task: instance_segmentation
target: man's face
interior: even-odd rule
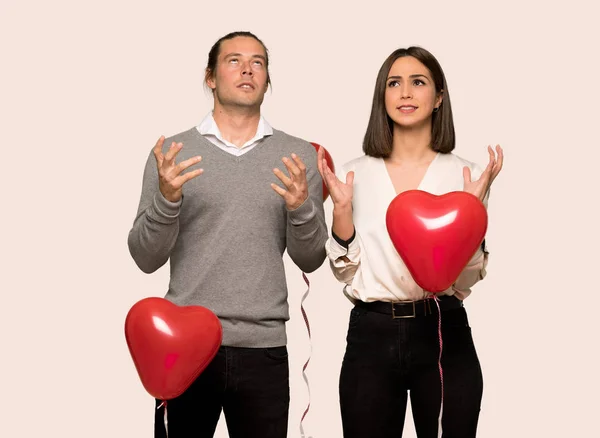
[[[222,42],[217,62],[216,68],[211,77],[207,79],[207,85],[214,91],[215,104],[225,107],[260,108],[268,86],[267,79],[268,74],[266,62],[266,53],[261,43],[250,37],[237,37]]]

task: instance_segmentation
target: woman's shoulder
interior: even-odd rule
[[[440,154],[440,157],[444,164],[448,166],[454,166],[458,168],[462,172],[463,167],[467,167],[470,169],[473,179],[477,179],[481,174],[483,172],[483,168],[477,163],[469,160],[453,152],[445,154]]]
[[[358,172],[364,171],[373,165],[374,163],[379,161],[380,159],[365,155],[362,155],[351,160],[347,162],[342,165],[340,171],[345,174],[351,171]]]

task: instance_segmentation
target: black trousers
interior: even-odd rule
[[[250,348],[222,347],[211,363],[193,384],[180,397],[167,401],[168,438],[212,438],[223,410],[230,438],[287,438],[289,403],[290,399],[288,354],[285,346],[269,348]],[[164,423],[164,412],[162,407],[155,413],[155,438],[166,438]],[[156,407],[160,406],[160,401],[156,400]]]
[[[438,312],[433,300],[430,307],[434,314],[404,319],[394,319],[389,315],[367,310],[361,307],[354,307],[351,312],[347,337],[347,345],[340,376],[340,403],[344,438],[398,438],[402,436],[408,397],[410,398],[416,432],[419,438],[437,438],[441,396],[441,386],[438,362],[439,357]],[[442,361],[444,392],[442,427],[444,438],[475,438],[483,389],[483,377],[464,306],[441,312],[443,346],[442,351]]]

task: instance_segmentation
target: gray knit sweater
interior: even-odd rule
[[[286,344],[285,322],[289,319],[286,281],[282,256],[286,248],[290,257],[303,272],[308,273],[320,267],[326,258],[325,245],[327,234],[322,198],[322,180],[316,167],[317,154],[310,143],[277,130],[250,151],[238,157],[223,151],[203,137],[195,127],[165,140],[164,154],[172,141],[184,143],[176,162],[198,155],[203,157],[201,163],[191,167],[188,171],[202,166],[204,173],[184,184],[182,199],[176,203],[168,202],[159,191],[156,163],[152,150],[148,157],[143,177],[141,197],[136,217],[128,237],[129,252],[142,272],[152,273],[170,260],[170,283],[165,298],[179,305],[199,305],[209,308],[218,316],[223,327],[223,345],[246,347],[272,347]],[[277,166],[287,175],[287,170],[280,158],[289,157],[295,152],[307,166],[309,197],[297,210],[287,211],[284,200],[269,185],[273,182],[284,187],[272,171]]]

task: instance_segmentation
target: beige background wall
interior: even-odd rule
[[[484,373],[485,389],[480,425],[480,437],[598,437],[598,278],[598,116],[597,13],[585,1],[550,2],[352,2],[172,1],[0,1],[0,90],[2,262],[0,320],[0,435],[13,438],[51,436],[98,438],[152,436],[153,401],[141,385],[130,358],[123,334],[124,317],[132,304],[147,296],[163,296],[168,278],[167,266],[151,276],[139,271],[128,254],[126,239],[136,211],[145,157],[160,134],[171,135],[197,124],[213,104],[201,82],[209,47],[218,37],[233,30],[251,30],[264,40],[271,52],[274,89],[265,100],[264,114],[275,127],[326,146],[338,166],[360,154],[377,70],[390,51],[416,43],[434,52],[447,74],[456,123],[459,155],[485,165],[487,144],[502,144],[506,153],[505,168],[492,189],[488,242],[491,252],[488,278],[476,287],[466,304]],[[313,283],[306,307],[313,331],[312,358],[308,373],[312,391],[311,410],[304,426],[314,438],[341,438],[337,385],[350,306],[326,264],[308,278]],[[292,399],[289,437],[299,437],[298,423],[309,399],[300,371],[311,349],[300,311],[300,299],[306,288],[299,271],[286,256],[292,316],[289,325]],[[410,419],[404,436],[416,436]],[[332,205],[328,200],[326,210],[329,225]],[[217,437],[227,436],[221,423]]]

